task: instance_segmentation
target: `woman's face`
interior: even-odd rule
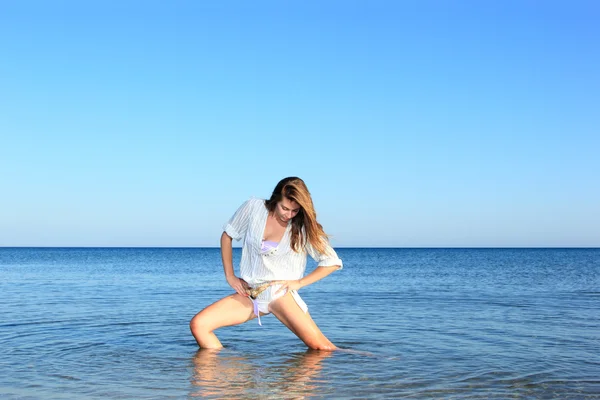
[[[299,204],[285,197],[283,197],[281,201],[278,202],[275,208],[275,217],[281,221],[287,223],[291,219],[296,216],[300,209]]]

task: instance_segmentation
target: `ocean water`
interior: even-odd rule
[[[600,399],[600,249],[337,249],[346,267],[300,292],[319,328],[342,350],[331,353],[310,351],[273,316],[264,317],[262,328],[254,321],[216,331],[225,348],[220,351],[199,350],[188,328],[189,319],[204,307],[231,292],[224,279],[218,249],[24,248],[0,248],[0,399],[174,399],[194,397],[244,399],[361,398],[542,399]],[[238,262],[240,253],[236,248],[233,258]]]

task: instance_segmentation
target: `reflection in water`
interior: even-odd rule
[[[321,363],[324,359],[332,356],[332,352],[308,350],[304,353],[291,355],[285,359],[278,357],[273,361],[269,356],[263,355],[259,358],[232,352],[225,349],[214,350],[206,349],[199,349],[193,358],[193,373],[191,379],[192,386],[199,388],[189,395],[193,396],[223,398],[254,398],[267,395],[277,395],[299,399],[316,395],[320,380]]]

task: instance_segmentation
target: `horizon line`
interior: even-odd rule
[[[600,246],[332,246],[336,249],[600,249]],[[91,249],[220,249],[220,246],[0,246],[0,249],[34,248],[45,249],[66,249],[70,248]],[[241,249],[241,246],[234,246],[233,249]]]

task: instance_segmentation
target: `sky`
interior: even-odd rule
[[[302,177],[312,194],[318,217],[335,247],[600,247],[600,3],[593,1],[320,1],[45,1],[0,1],[0,246],[218,246],[224,223],[249,196],[268,198],[277,182],[288,175]]]

